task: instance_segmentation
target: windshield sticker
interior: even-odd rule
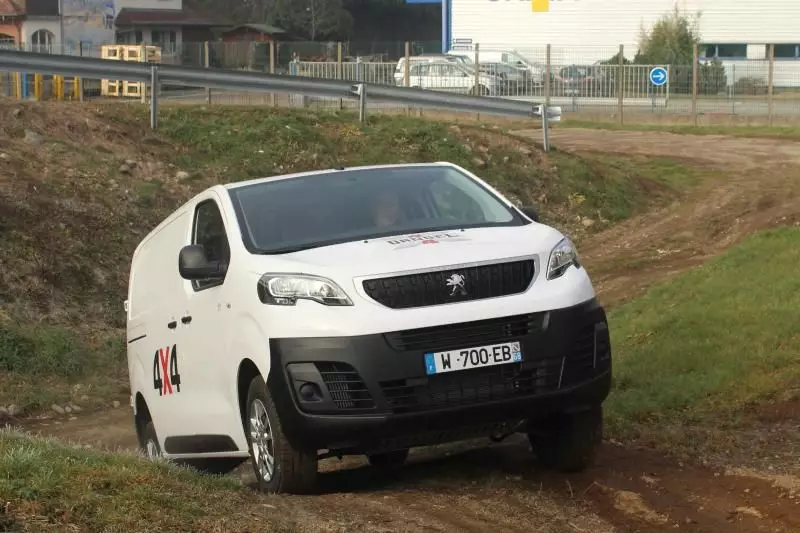
[[[398,238],[391,238],[386,240],[387,243],[394,246],[396,250],[414,247],[421,245],[437,244],[440,242],[451,242],[466,241],[471,240],[466,237],[451,233],[433,233],[429,234],[420,234],[410,235]]]

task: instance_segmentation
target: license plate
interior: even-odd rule
[[[522,361],[522,354],[519,341],[471,348],[439,352],[429,352],[424,355],[426,371],[427,375],[431,375],[454,371],[485,367]]]

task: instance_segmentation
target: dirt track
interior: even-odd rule
[[[682,531],[705,532],[800,532],[800,480],[789,476],[761,480],[762,473],[732,475],[724,469],[677,463],[654,451],[637,450],[619,443],[606,442],[596,468],[579,475],[566,477],[537,471],[523,439],[515,438],[490,446],[483,442],[413,451],[408,466],[391,479],[381,479],[360,459],[322,461],[321,496],[281,498],[325,531],[384,531],[609,532]],[[581,252],[605,301],[622,301],[653,282],[701,262],[755,229],[800,221],[800,144],[766,140],[679,136],[659,133],[555,130],[551,139],[559,149],[596,150],[686,157],[726,171],[726,177],[700,186],[688,200],[625,222],[595,237]],[[28,424],[30,430],[100,447],[127,448],[135,445],[130,411],[125,407],[56,424],[51,420]],[[252,480],[246,468],[245,481]]]
[[[756,230],[777,225],[800,224],[800,143],[766,139],[738,138],[710,135],[682,135],[660,132],[638,132],[559,129],[552,132],[551,140],[558,149],[572,151],[592,151],[677,158],[719,171],[720,177],[698,187],[679,202],[625,221],[591,238],[580,250],[600,294],[607,304],[633,297],[650,284],[699,264]],[[538,139],[541,135],[536,131],[516,133]]]

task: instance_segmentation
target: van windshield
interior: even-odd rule
[[[440,165],[411,166],[337,171],[263,182],[229,189],[230,194],[242,232],[245,246],[253,253],[270,254],[285,253],[351,241],[411,233],[482,227],[523,225],[528,222],[483,186],[456,168]]]

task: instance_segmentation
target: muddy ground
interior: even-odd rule
[[[379,478],[362,458],[330,459],[321,462],[320,495],[301,497],[280,497],[323,531],[612,532],[686,531],[715,533],[800,532],[800,467],[797,463],[800,435],[797,403],[770,407],[757,416],[759,422],[742,435],[742,451],[748,442],[758,442],[751,452],[700,463],[680,463],[660,450],[640,449],[627,443],[605,442],[596,467],[579,475],[563,476],[537,470],[524,438],[513,437],[495,445],[483,440],[413,451],[407,466],[391,478]],[[621,223],[583,244],[581,253],[604,303],[614,304],[636,295],[647,286],[700,263],[758,228],[800,223],[800,143],[707,136],[687,136],[650,132],[619,132],[557,129],[551,134],[554,145],[561,150],[618,152],[680,157],[724,171],[723,177],[700,185],[690,196],[671,205]],[[28,421],[24,425],[32,431],[102,448],[127,449],[135,447],[131,414],[125,405],[116,409],[64,419]],[[779,453],[777,442],[785,460],[770,463],[758,449]],[[248,465],[240,470],[244,482],[252,485],[252,474]],[[265,509],[277,498],[264,496]],[[768,436],[780,427],[780,440]],[[517,133],[538,137],[539,131]]]

